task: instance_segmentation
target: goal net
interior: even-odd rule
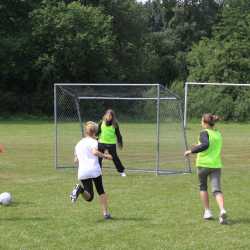
[[[250,94],[249,90],[250,84],[219,83],[208,83],[190,82],[186,82],[185,85],[185,97],[184,120],[184,126],[187,126],[188,121],[194,121],[201,118],[203,113],[211,113],[216,114],[223,118],[223,120],[228,121],[250,121]]]
[[[116,114],[123,139],[124,145],[122,150],[117,149],[121,160],[126,169],[130,171],[154,172],[157,174],[186,173],[191,171],[189,160],[182,156],[187,144],[183,124],[182,104],[179,97],[157,84],[60,84],[58,83],[54,85],[54,111],[55,133],[55,167],[59,168],[74,167],[73,162],[73,155],[74,147],[84,134],[83,125],[86,121],[90,121],[99,122],[107,109],[113,109]],[[103,168],[114,168],[112,161],[103,161]]]

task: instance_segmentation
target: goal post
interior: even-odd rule
[[[190,97],[193,93],[198,91],[199,88],[203,88],[201,92],[200,90],[201,96],[200,94],[199,98],[203,99],[207,95],[208,91],[215,93],[213,94],[218,98],[221,94],[221,98],[225,97],[225,92],[226,92],[225,88],[232,87],[239,89],[240,87],[245,88],[246,88],[250,87],[250,84],[234,83],[229,83],[221,82],[223,83],[215,82],[185,82],[184,105],[184,127],[187,128],[188,119],[189,117],[189,112],[190,108],[193,104],[193,103],[189,101]],[[214,103],[211,103],[211,106],[214,106],[213,110],[219,109],[217,108],[216,107],[216,98],[214,98]],[[196,90],[191,91],[190,87],[192,87]],[[212,110],[210,106],[209,108],[207,109]],[[207,110],[202,111],[207,113]],[[224,88],[224,89],[221,88],[225,87]]]
[[[190,161],[182,155],[187,146],[186,136],[183,123],[182,100],[176,95],[166,88],[158,84],[153,84],[111,83],[54,83],[54,108],[55,140],[54,144],[55,150],[55,169],[73,167],[73,152],[75,144],[79,141],[83,134],[83,123],[90,120],[97,122],[101,120],[104,113],[107,109],[113,109],[117,115],[121,132],[124,140],[124,148],[118,152],[122,162],[128,171],[151,172],[157,174],[166,174],[187,173],[191,172]],[[113,163],[109,161],[104,161],[104,168],[114,168]]]

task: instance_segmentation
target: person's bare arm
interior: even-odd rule
[[[77,164],[78,163],[78,159],[76,155],[74,157],[74,163]]]
[[[95,148],[91,150],[93,151],[92,152],[95,156],[99,156],[98,157],[110,160],[112,160],[112,156],[108,153],[103,153],[99,151]]]

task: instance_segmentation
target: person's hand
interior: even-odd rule
[[[186,157],[190,155],[192,152],[191,150],[186,150],[184,154],[185,157],[186,155]]]
[[[123,144],[122,143],[118,143],[118,147],[121,151],[123,147]]]
[[[114,159],[111,157],[113,156],[108,153],[104,153],[104,158],[110,160]]]

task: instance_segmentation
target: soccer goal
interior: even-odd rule
[[[187,144],[183,121],[182,103],[180,98],[167,89],[158,84],[100,84],[78,83],[79,84],[54,83],[54,112],[55,134],[55,165],[56,169],[73,167],[73,153],[75,144],[80,140],[84,133],[83,124],[87,121],[99,122],[107,109],[112,109],[115,111],[124,143],[123,150],[117,150],[123,164],[128,171],[152,172],[157,174],[166,174],[187,173],[191,172],[190,162],[187,158],[183,157],[183,152],[187,148]],[[105,161],[103,168],[114,168],[112,161]]]
[[[250,120],[250,84],[223,83],[187,82],[185,84],[185,93],[184,116],[184,127],[187,127],[188,120],[200,119],[203,113],[214,113],[219,115],[226,120],[237,121],[241,121]]]

